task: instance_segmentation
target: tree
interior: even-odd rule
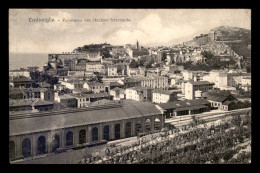
[[[204,51],[201,53],[207,60],[212,59],[215,57],[213,53],[209,51]]]

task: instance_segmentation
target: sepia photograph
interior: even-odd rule
[[[251,164],[251,145],[252,141],[251,112],[251,9],[114,9],[48,9],[10,8],[8,14],[9,68],[9,164],[16,164]]]

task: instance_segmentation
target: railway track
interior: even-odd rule
[[[241,113],[251,111],[251,108],[245,108],[243,109],[239,109],[231,111],[217,113],[207,114],[198,114],[190,115],[179,117],[174,117],[173,119],[169,119],[165,121],[165,123],[169,123],[177,128],[187,125],[193,121],[193,117],[194,117],[198,120],[203,120],[207,122],[214,121],[219,119],[224,116],[228,116],[233,114],[236,113]]]

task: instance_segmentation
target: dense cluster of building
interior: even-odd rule
[[[49,54],[48,61],[41,71],[36,67],[9,71],[9,78],[10,144],[10,156],[14,159],[59,151],[75,147],[80,147],[107,140],[111,140],[134,136],[140,133],[151,133],[164,127],[164,119],[169,117],[201,113],[213,109],[230,110],[243,107],[243,103],[236,98],[235,93],[239,88],[245,91],[251,91],[251,74],[236,70],[188,71],[175,63],[189,61],[196,63],[206,61],[201,52],[202,48],[180,46],[169,48],[162,47],[152,48],[144,48],[137,42],[136,46],[127,45],[123,46],[110,46],[112,58],[103,58],[101,52],[93,51],[81,53],[77,52],[58,54]],[[130,68],[131,60],[138,60],[144,56],[149,56],[155,58],[152,67],[148,69],[144,67]],[[46,74],[57,78],[58,82],[54,84],[34,81],[30,75],[35,72]],[[162,64],[158,68],[155,64]]]

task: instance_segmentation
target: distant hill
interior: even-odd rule
[[[246,58],[251,56],[251,30],[235,27],[224,26],[220,26],[215,28],[214,28],[207,34],[202,34],[199,36],[194,37],[193,40],[188,41],[183,43],[186,45],[193,46],[197,46],[210,44],[215,43],[224,43],[230,46],[238,55],[243,56]],[[214,37],[213,33],[215,33]]]

